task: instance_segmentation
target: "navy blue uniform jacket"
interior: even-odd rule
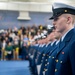
[[[68,32],[63,41],[61,44],[62,45],[58,48],[57,53],[55,56],[55,60],[58,60],[58,62],[55,62],[55,75],[75,75],[75,29],[72,29],[72,30]]]

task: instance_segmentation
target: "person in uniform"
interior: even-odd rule
[[[54,71],[54,75],[75,75],[75,31],[74,27],[75,19],[75,7],[65,4],[61,3],[55,3],[52,5],[53,15],[50,19],[53,19],[53,24],[55,28],[56,29],[58,29],[56,30],[62,34],[62,36],[60,40],[59,46],[56,52],[56,54],[54,58],[54,60],[56,60],[58,61],[55,61],[54,66],[55,70]]]
[[[46,75],[54,75],[54,68],[55,70],[54,66],[55,68],[55,63],[54,65],[55,61],[58,62],[58,60],[55,60],[55,55],[56,55],[59,44],[59,41],[61,37],[61,33],[56,30],[54,30],[55,39],[56,39],[55,45],[50,49],[52,50],[48,53],[47,62],[46,64],[45,62],[45,67],[43,73]]]
[[[49,33],[47,37],[47,39],[49,42],[46,46],[46,48],[43,54],[42,63],[40,71],[40,75],[43,75],[43,71],[47,70],[44,68],[46,67],[49,55],[50,52],[55,45],[56,40],[55,37],[54,33],[54,29],[50,29],[48,33]]]

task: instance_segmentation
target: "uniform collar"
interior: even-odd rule
[[[45,46],[47,47],[51,42],[50,42]]]
[[[69,30],[62,36],[61,41],[63,41],[65,37],[73,28],[72,28]]]
[[[51,41],[51,46],[53,46],[53,45],[56,41],[55,39],[52,43]]]
[[[56,46],[58,44],[60,40],[57,40],[56,42]]]

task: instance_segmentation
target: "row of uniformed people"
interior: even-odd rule
[[[53,75],[53,72],[52,72],[54,68],[54,64],[53,64],[55,61],[55,57],[58,45],[60,37],[61,37],[61,34],[59,32],[55,32],[51,34],[55,34],[55,38],[53,35],[54,38],[52,38],[51,43],[52,41],[51,46],[46,52],[44,56],[45,60],[44,62],[43,60],[44,64],[43,63],[41,67],[43,67],[43,70],[41,72],[40,70],[41,74],[39,75],[51,75],[49,74]],[[50,33],[50,35],[49,38],[51,35]],[[55,39],[56,39],[56,40],[55,41]]]
[[[70,6],[62,3],[54,3],[52,7],[53,12],[53,16],[49,19],[53,19],[53,25],[55,26],[55,30],[51,32],[47,38],[45,39],[40,40],[39,39],[38,44],[33,44],[35,45],[31,46],[30,50],[32,53],[31,48],[33,51],[33,53],[31,54],[30,52],[29,58],[30,56],[31,61],[30,62],[31,64],[30,65],[32,73],[32,74],[37,75],[75,75],[75,30],[74,26],[75,20],[75,7]],[[32,59],[31,56],[31,55],[32,55]],[[60,42],[59,40],[60,38]]]
[[[46,36],[48,37],[40,40],[39,39],[37,45],[35,41],[34,44],[35,42],[34,46],[31,46],[30,51],[31,51],[29,55],[30,60],[30,64],[31,70],[34,75],[44,75],[42,74],[46,73],[46,70],[48,73],[49,64],[51,59],[50,59],[53,52],[56,50],[58,41],[60,38],[60,33],[56,32],[58,31],[53,30],[51,31],[50,32],[48,36]],[[52,58],[54,58],[53,55]]]

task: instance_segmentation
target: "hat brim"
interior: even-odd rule
[[[54,19],[53,15],[50,19],[49,17],[49,20]]]
[[[64,13],[60,13],[57,15],[53,16],[50,18],[48,19],[51,20],[58,17]]]

